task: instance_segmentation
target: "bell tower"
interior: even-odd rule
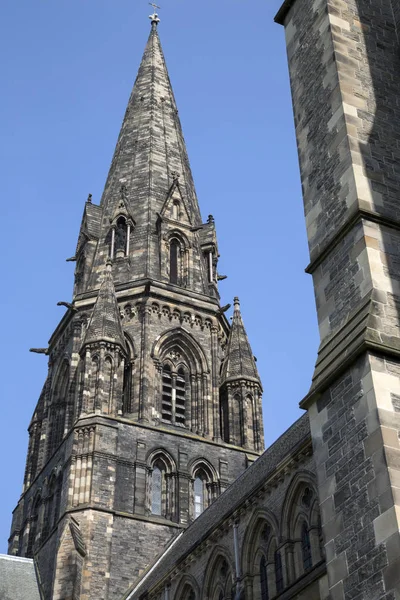
[[[152,14],[150,34],[124,118],[105,188],[99,206],[89,196],[84,208],[75,256],[76,266],[73,298],[46,348],[35,350],[49,356],[48,376],[29,428],[29,445],[23,493],[14,512],[9,551],[20,556],[35,556],[45,600],[109,600],[119,598],[174,536],[200,514],[263,450],[261,403],[262,387],[244,327],[237,298],[232,325],[225,316],[218,290],[218,249],[214,218],[202,221],[176,106],[158,34],[158,16]]]

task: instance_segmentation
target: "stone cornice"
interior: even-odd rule
[[[249,449],[224,443],[219,443],[191,432],[182,428],[176,431],[162,426],[155,426],[145,423],[134,421],[121,417],[106,415],[94,415],[81,416],[79,420],[79,426],[81,427],[92,424],[96,424],[104,426],[118,427],[118,423],[147,430],[150,430],[183,438],[192,439],[207,444],[237,451],[247,455],[248,454],[257,459],[260,455],[260,453],[251,451]]]

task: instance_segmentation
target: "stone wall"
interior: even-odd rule
[[[398,380],[393,374],[398,370],[399,288],[398,278],[400,217],[398,202],[400,183],[398,134],[400,111],[398,100],[400,89],[399,71],[400,59],[397,25],[398,3],[387,0],[372,2],[365,0],[317,0],[312,3],[301,0],[287,0],[278,13],[277,20],[285,26],[306,219],[311,261],[308,270],[313,276],[321,342],[311,390],[301,406],[309,408],[325,539],[331,599],[395,598],[400,592],[399,565],[398,472],[395,400],[398,390]]]

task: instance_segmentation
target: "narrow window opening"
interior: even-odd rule
[[[220,400],[220,429],[221,437],[224,442],[229,443],[230,439],[229,430],[229,416],[228,399],[226,394],[223,394]]]
[[[197,519],[204,510],[204,482],[200,477],[196,477],[194,483],[194,518]]]
[[[179,210],[180,204],[179,206],[179,201],[175,200],[173,204],[173,219],[178,220],[179,218]]]
[[[127,244],[127,226],[125,218],[121,216],[117,221],[115,232],[115,252],[117,257],[125,256]]]
[[[260,563],[260,576],[261,596],[261,600],[269,600],[268,588],[267,569],[266,564],[266,560],[264,556],[262,556]]]
[[[306,523],[303,523],[301,534],[301,543],[303,562],[304,570],[307,571],[312,568],[312,563],[311,546],[309,533],[308,528]]]
[[[151,510],[152,514],[159,515],[161,516],[162,512],[162,473],[160,469],[156,466],[153,470],[152,477],[152,495]]]
[[[179,244],[176,239],[172,239],[170,245],[170,283],[174,284],[178,284],[178,266]]]

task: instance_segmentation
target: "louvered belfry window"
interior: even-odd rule
[[[163,369],[162,380],[162,420],[172,422],[172,377],[170,368],[167,364]]]
[[[175,422],[181,425],[185,425],[185,393],[186,385],[185,376],[183,370],[179,369],[176,380],[176,393],[175,416]]]
[[[162,420],[170,423],[185,426],[185,407],[186,385],[185,373],[184,373],[183,369],[179,369],[177,374],[172,374],[170,366],[165,364],[162,374]]]

